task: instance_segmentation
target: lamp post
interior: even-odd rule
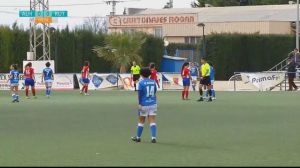
[[[203,39],[203,46],[202,53],[203,55],[201,56],[206,57],[206,47],[205,32],[205,24],[204,23],[200,23],[196,26],[201,27],[202,27],[203,31],[202,35]]]
[[[167,48],[169,44],[169,41],[168,41],[164,39],[164,55],[168,55]]]

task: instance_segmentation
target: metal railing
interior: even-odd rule
[[[275,65],[275,66],[268,70],[269,71],[282,71],[286,69],[288,65],[288,61],[289,57],[288,57],[279,63]]]

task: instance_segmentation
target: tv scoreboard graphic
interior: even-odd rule
[[[29,11],[19,11],[19,17],[24,17],[33,18],[35,19],[35,23],[37,24],[41,23],[42,24],[48,24],[53,23],[53,18],[66,17],[68,17],[68,11],[35,11],[31,10]]]

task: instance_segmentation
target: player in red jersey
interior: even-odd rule
[[[189,63],[187,62],[183,64],[181,71],[181,75],[183,80],[183,84],[182,99],[185,100],[190,100],[188,99],[189,93],[189,92],[191,77],[189,67]]]
[[[35,84],[35,80],[34,69],[32,68],[32,64],[30,61],[25,67],[24,72],[24,76],[26,89],[25,90],[26,94],[26,98],[29,99],[29,95],[28,97],[29,91],[29,86],[31,86],[32,94],[35,99],[36,97]]]
[[[82,77],[80,78],[82,78],[83,86],[80,92],[81,95],[83,92],[84,92],[86,96],[90,95],[86,92],[88,92],[88,86],[90,82],[89,77],[89,62],[87,61],[85,61],[84,65],[81,72],[82,73]]]
[[[158,88],[160,88],[159,81],[157,75],[157,71],[155,67],[155,63],[150,63],[149,68],[150,66],[151,74],[150,79],[155,80],[157,84]]]

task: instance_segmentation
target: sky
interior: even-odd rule
[[[66,10],[70,13],[68,18],[58,18],[57,22],[52,24],[53,27],[60,28],[64,28],[67,24],[71,27],[82,24],[85,17],[100,16],[106,16],[111,12],[112,8],[103,2],[103,0],[49,0],[50,10]],[[0,0],[0,25],[12,25],[16,21],[25,27],[29,27],[29,18],[20,18],[18,12],[21,10],[29,10],[30,0]],[[149,8],[160,9],[170,0],[135,0],[137,1],[119,3],[117,6],[117,14],[122,14],[124,8]],[[174,8],[189,8],[191,3],[194,0],[174,0]],[[50,6],[54,5],[79,4],[84,3],[102,3],[102,4],[83,6]],[[14,7],[16,6],[25,6],[23,7]],[[8,6],[14,6],[12,7],[6,7]],[[128,1],[124,0],[122,1]]]

